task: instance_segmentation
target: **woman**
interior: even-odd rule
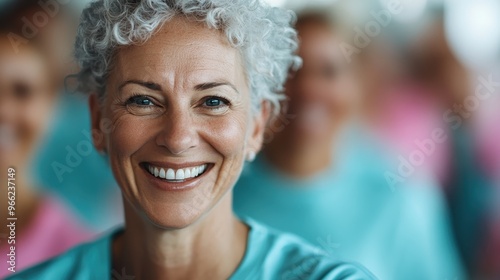
[[[133,276],[138,279],[372,279],[370,273],[354,265],[334,262],[294,237],[276,233],[250,220],[243,222],[237,219],[232,212],[232,188],[239,176],[245,159],[251,160],[260,148],[265,124],[272,105],[277,103],[282,84],[290,66],[297,66],[297,58],[292,54],[296,46],[295,32],[289,25],[291,14],[265,6],[259,1],[235,0],[219,1],[126,1],[110,0],[94,2],[83,13],[76,43],[76,56],[82,68],[79,76],[86,92],[91,93],[90,101],[95,147],[107,156],[116,179],[123,193],[126,227],[89,244],[82,245],[55,259],[40,265],[11,279],[101,279]]]
[[[0,181],[0,195],[1,199],[0,220],[5,223],[0,230],[0,275],[2,279],[14,271],[19,271],[59,254],[79,243],[89,240],[91,235],[56,197],[40,191],[41,183],[33,176],[32,165],[33,159],[39,150],[39,145],[48,130],[52,114],[57,98],[53,72],[39,45],[33,43],[23,44],[15,49],[7,38],[10,31],[2,28],[0,32]],[[15,239],[7,239],[14,234],[6,225],[9,214],[7,206],[13,202],[6,200],[15,196],[15,230]],[[14,178],[15,189],[7,188],[14,185],[7,185],[8,177],[7,169],[15,168]],[[15,261],[11,262],[12,251],[11,246],[15,246]]]
[[[421,174],[408,178],[399,187],[392,187],[383,175],[388,171],[399,170],[390,163],[391,151],[382,147],[357,118],[361,95],[351,69],[338,47],[342,40],[342,34],[326,13],[313,11],[299,16],[296,27],[301,41],[299,53],[303,60],[303,67],[287,82],[286,91],[290,101],[285,115],[289,117],[271,125],[267,134],[271,142],[266,146],[262,155],[246,168],[235,188],[234,203],[235,212],[243,217],[250,217],[278,229],[296,234],[315,244],[320,245],[333,254],[362,263],[379,279],[462,279],[463,274],[451,236],[443,199],[434,186],[434,181]]]

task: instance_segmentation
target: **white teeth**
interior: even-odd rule
[[[178,169],[176,172],[176,174],[175,179],[178,180],[184,180],[185,176],[184,171],[183,169]]]
[[[166,177],[166,173],[164,169],[162,168],[161,168],[159,173],[159,177],[161,178],[165,178]]]
[[[173,169],[169,168],[167,171],[166,175],[166,179],[169,180],[174,180],[175,178],[175,173]]]
[[[199,166],[190,168],[178,169],[177,170],[170,168],[167,169],[163,168],[154,167],[150,165],[148,168],[149,172],[156,177],[168,180],[183,180],[196,177],[202,174],[206,169],[207,165],[206,164]]]

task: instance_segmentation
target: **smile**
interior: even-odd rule
[[[188,179],[195,178],[204,174],[207,169],[208,164],[204,164],[197,166],[177,169],[169,168],[164,168],[155,166],[148,164],[146,170],[152,175],[158,178],[163,179],[167,181],[174,182],[183,182]]]

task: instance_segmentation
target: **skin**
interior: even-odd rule
[[[226,279],[235,271],[244,256],[249,228],[234,216],[231,205],[232,189],[241,172],[246,155],[259,151],[269,110],[265,103],[259,113],[252,113],[249,88],[239,52],[228,44],[226,37],[218,30],[211,30],[200,24],[176,17],[167,23],[144,44],[123,48],[117,51],[112,70],[108,79],[105,98],[101,101],[93,94],[90,101],[95,147],[108,154],[111,167],[123,194],[126,225],[124,233],[116,237],[113,244],[113,268],[119,271],[125,266],[128,275],[133,275],[138,279]],[[152,162],[168,167],[191,166],[208,163],[210,168],[194,182],[166,183],[151,176],[143,165]]]
[[[47,70],[47,64],[36,49],[29,45],[24,45],[16,55],[8,40],[0,39],[0,131],[0,178],[3,182],[7,182],[7,169],[11,167],[15,168],[16,198],[16,215],[23,218],[16,222],[16,230],[21,233],[34,215],[38,204],[37,196],[32,187],[35,183],[30,180],[32,176],[28,167],[47,129],[55,102],[54,88]],[[2,183],[0,188],[2,200],[7,198],[7,184]],[[7,216],[6,208],[1,208],[0,219],[5,220]],[[7,36],[1,36],[0,38],[7,38]]]
[[[265,154],[272,163],[283,171],[295,177],[309,177],[323,170],[332,164],[333,149],[335,141],[341,127],[349,118],[355,107],[357,96],[353,81],[344,57],[338,48],[339,40],[337,35],[327,24],[315,22],[299,22],[297,28],[301,42],[298,54],[303,60],[303,67],[286,83],[286,93],[289,98],[289,105],[286,115],[292,116],[289,124],[282,125],[283,131],[277,133],[274,139],[265,149]],[[280,127],[278,124],[273,127]]]

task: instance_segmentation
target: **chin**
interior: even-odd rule
[[[177,202],[161,203],[159,205],[151,204],[141,209],[142,215],[147,221],[159,228],[164,229],[182,229],[190,226],[198,221],[210,210],[207,202],[200,203],[193,198],[192,202],[182,201]]]
[[[158,228],[166,230],[177,230],[186,228],[193,224],[197,221],[199,217],[193,217],[189,216],[181,217],[180,216],[174,217],[157,217],[149,216],[147,217],[149,221],[149,222]]]

